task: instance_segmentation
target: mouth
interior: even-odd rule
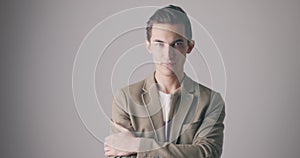
[[[171,67],[175,65],[175,63],[173,62],[161,62],[160,65],[167,67]]]

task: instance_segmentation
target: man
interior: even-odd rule
[[[180,157],[184,158],[189,157],[201,158],[208,157],[217,158],[221,156],[222,151],[225,110],[223,100],[219,94],[204,86],[195,82],[184,73],[184,65],[187,54],[191,53],[194,46],[194,42],[192,38],[191,24],[185,12],[179,7],[171,5],[158,10],[152,15],[147,23],[147,37],[146,44],[148,52],[152,55],[155,65],[155,72],[146,79],[123,88],[117,91],[112,106],[112,119],[113,123],[111,136],[106,137],[104,150],[106,156],[119,157]]]

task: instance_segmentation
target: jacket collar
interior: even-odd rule
[[[193,93],[197,90],[195,90],[196,85],[195,87],[195,82],[188,76],[184,73],[184,75],[181,82],[181,91],[184,90],[189,93]],[[142,89],[143,89],[144,93],[147,93],[150,89],[155,88],[153,89],[157,90],[157,83],[155,77],[155,72],[153,72],[150,76],[146,78]]]

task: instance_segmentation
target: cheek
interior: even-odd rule
[[[161,54],[157,53],[152,53],[152,57],[154,60],[155,61],[160,61],[162,57]]]
[[[185,58],[186,56],[186,55],[185,51],[176,51],[175,55],[176,59],[180,59],[178,60]]]

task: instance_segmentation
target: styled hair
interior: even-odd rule
[[[184,24],[185,28],[185,37],[189,40],[193,39],[192,38],[192,34],[191,25],[190,21],[188,17],[183,9],[177,6],[171,5],[170,5],[163,8],[159,9],[151,16],[147,22],[146,32],[147,40],[150,41],[152,33],[152,30],[153,24],[158,24],[156,23],[165,24]]]

